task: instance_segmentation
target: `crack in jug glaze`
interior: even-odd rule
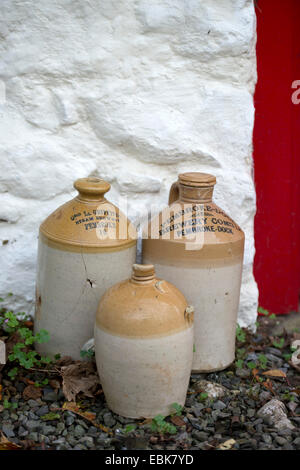
[[[81,346],[93,335],[94,320],[99,299],[108,287],[130,275],[132,265],[136,257],[136,231],[121,211],[107,200],[104,195],[110,190],[110,184],[102,179],[94,178],[82,178],[75,181],[74,186],[78,192],[77,196],[54,211],[40,226],[38,254],[38,263],[36,287],[37,296],[36,305],[35,330],[46,329],[50,334],[50,342],[36,346],[41,354],[54,355],[58,353],[71,356],[75,359],[79,359]]]

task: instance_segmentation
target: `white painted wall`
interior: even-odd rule
[[[252,164],[253,94],[256,78],[255,35],[255,14],[252,0],[46,0],[4,0],[1,4],[0,33],[0,77],[6,88],[6,102],[0,101],[0,149],[1,163],[0,186],[0,253],[1,259],[0,296],[13,291],[15,308],[33,312],[38,225],[51,211],[74,195],[72,183],[76,178],[91,175],[107,178],[112,184],[110,199],[117,202],[119,196],[128,196],[131,214],[144,203],[166,205],[169,185],[176,179],[178,172],[191,171],[211,172],[217,176],[218,184],[215,191],[215,201],[240,224],[246,233],[245,267],[240,310],[240,324],[254,324],[256,316],[257,289],[252,276],[253,246],[253,218],[255,211],[255,194],[252,179]]]

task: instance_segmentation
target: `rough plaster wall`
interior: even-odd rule
[[[256,317],[257,291],[252,275],[253,247],[253,218],[255,211],[255,196],[251,173],[252,158],[253,94],[256,77],[255,38],[255,15],[252,0],[51,0],[2,0],[0,26],[0,77],[6,88],[6,102],[0,105],[0,148],[1,164],[0,185],[1,201],[0,210],[1,276],[0,295],[14,292],[14,307],[32,312],[35,276],[38,225],[49,213],[74,195],[72,184],[76,178],[91,175],[107,178],[112,184],[110,199],[117,203],[119,196],[128,196],[130,213],[154,203],[161,208],[166,204],[169,186],[181,171],[204,171],[216,174],[218,182],[215,191],[215,201],[240,224],[246,233],[245,267],[240,310],[240,324],[253,324]]]

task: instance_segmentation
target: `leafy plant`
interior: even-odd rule
[[[87,350],[81,350],[80,353],[80,357],[85,358],[93,358],[95,354],[94,350],[93,349],[89,349]]]
[[[273,343],[272,343],[275,348],[282,349],[284,345],[285,341],[284,338],[280,338],[279,341],[273,340]]]
[[[208,399],[208,394],[205,392],[201,392],[198,396],[198,400],[201,401],[206,401],[207,397]]]
[[[47,421],[51,421],[60,419],[61,415],[57,413],[51,412],[50,412],[46,414],[41,417],[42,420]]]
[[[175,402],[171,404],[171,408],[175,411],[170,414],[172,415],[181,416],[182,414],[183,406]]]
[[[251,370],[252,370],[256,368],[256,363],[252,361],[251,361],[247,363],[247,367]]]
[[[44,343],[48,341],[50,337],[48,332],[42,329],[34,335],[31,329],[24,326],[24,318],[25,314],[21,313],[17,315],[10,311],[5,311],[5,308],[0,317],[0,325],[5,332],[11,335],[17,333],[20,339],[21,340],[14,345],[11,354],[9,354],[8,359],[11,363],[15,361],[21,366],[28,369],[34,366],[39,366],[42,364],[48,364],[52,362],[50,357],[40,357],[36,351],[28,349],[35,343]],[[18,368],[16,366],[10,370],[8,374],[11,378],[15,378],[18,372]]]
[[[3,400],[3,405],[5,409],[16,409],[18,406],[19,405],[15,402],[10,402],[6,399]]]
[[[291,360],[292,354],[293,353],[283,353],[282,355],[286,361],[287,361]]]
[[[295,402],[295,396],[291,395],[292,394],[288,391],[287,391],[281,396],[282,400],[293,402],[294,400]]]
[[[246,334],[244,330],[237,324],[236,331],[236,337],[238,341],[242,343],[246,342]]]
[[[136,429],[136,425],[132,424],[127,424],[125,428],[124,429],[124,433],[126,433],[127,434]]]
[[[258,357],[259,364],[259,368],[262,369],[266,369],[267,367],[268,359],[264,354],[260,354]]]
[[[243,368],[244,362],[242,359],[239,359],[235,361],[235,364],[236,368],[241,369]]]
[[[170,434],[175,434],[177,433],[177,429],[174,425],[170,423],[165,421],[165,418],[161,415],[157,415],[152,419],[151,424],[151,429],[153,432],[157,432],[163,434],[167,433]]]
[[[236,360],[235,364],[236,368],[240,369],[243,368],[244,360],[246,353],[246,349],[244,348],[237,348],[236,353]]]
[[[259,306],[257,310],[258,312],[259,313],[260,313],[265,316],[269,316],[269,312],[268,310],[263,308],[264,307]]]
[[[292,360],[291,359],[291,358],[293,354],[297,349],[296,347],[290,346],[290,349],[291,353],[283,353],[282,355],[286,361]]]
[[[9,371],[7,375],[12,379],[14,380],[18,373],[19,369],[16,367],[13,368]]]
[[[41,382],[36,381],[34,384],[35,387],[43,387],[43,386],[48,384],[49,382],[49,381],[47,378],[45,379]]]

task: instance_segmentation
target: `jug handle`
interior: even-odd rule
[[[169,196],[168,204],[171,205],[171,204],[179,199],[179,186],[178,181],[177,181],[172,184],[170,189]]]

